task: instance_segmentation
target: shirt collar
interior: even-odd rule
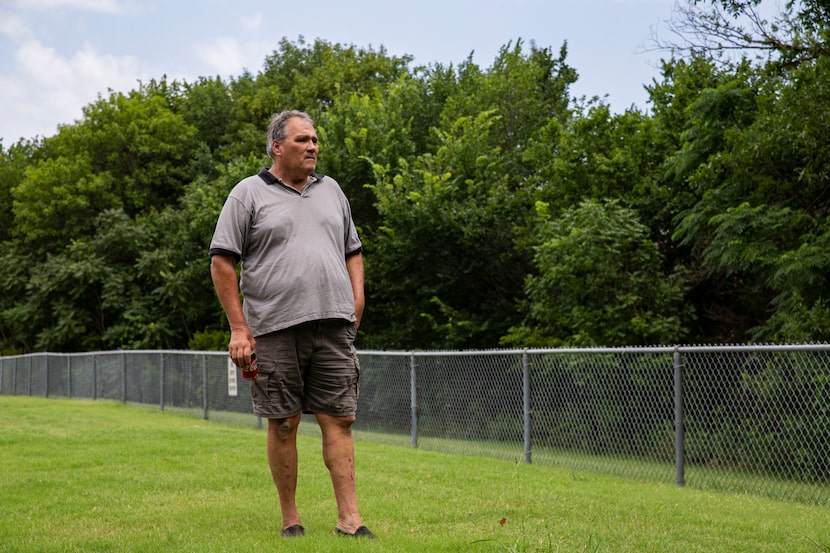
[[[269,185],[280,184],[284,186],[289,186],[278,178],[273,175],[267,167],[262,169],[258,174],[259,177]],[[322,179],[323,175],[312,172],[310,176],[312,180],[308,183],[316,182]]]

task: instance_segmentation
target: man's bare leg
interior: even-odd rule
[[[301,524],[296,504],[296,492],[298,472],[298,459],[296,443],[297,428],[302,415],[298,414],[293,417],[285,419],[269,419],[267,433],[267,453],[271,474],[279,496],[282,520],[282,529]]]
[[[353,438],[351,428],[355,417],[334,417],[317,413],[316,417],[322,433],[322,449],[324,462],[330,473],[338,511],[338,519],[337,528],[352,535],[362,524],[361,516],[359,512],[356,493]]]

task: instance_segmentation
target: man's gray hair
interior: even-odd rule
[[[292,118],[297,117],[301,118],[313,125],[313,121],[307,113],[297,110],[287,110],[276,114],[272,118],[268,127],[266,149],[270,158],[274,158],[272,147],[273,142],[281,142],[285,140],[287,133],[287,121]]]

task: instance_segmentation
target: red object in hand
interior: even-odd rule
[[[251,365],[246,369],[242,368],[242,378],[245,380],[255,380],[258,374],[258,371],[256,358],[256,354],[252,352],[251,357]]]

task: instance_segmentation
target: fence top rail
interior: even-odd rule
[[[79,352],[37,352],[26,354],[10,355],[6,356],[0,355],[0,360],[4,359],[9,360],[24,358],[53,357],[80,357],[87,356],[136,355],[140,354],[147,355],[172,354],[179,355],[189,355],[228,356],[228,352],[224,351],[181,350],[114,350]]]
[[[489,356],[530,354],[535,355],[602,354],[671,354],[676,352],[683,353],[785,352],[830,351],[830,343],[807,344],[711,345],[638,346],[615,347],[557,348],[494,349],[479,350],[358,350],[359,355],[397,357],[458,356]],[[225,351],[177,350],[112,350],[93,352],[38,352],[27,354],[0,356],[0,360],[11,360],[21,358],[54,357],[71,357],[95,355],[109,355],[164,354],[222,356],[229,354]]]
[[[761,351],[768,352],[789,352],[812,351],[830,351],[830,344],[826,343],[816,344],[806,344],[769,344],[747,345],[723,345],[701,346],[677,346],[678,351],[690,353],[715,352],[757,352]]]
[[[666,347],[588,348],[531,349],[501,349],[479,350],[414,350],[410,351],[396,350],[392,351],[378,350],[359,350],[358,354],[370,356],[390,356],[419,357],[446,356],[462,357],[469,356],[492,356],[534,354],[563,354],[586,353],[626,353],[630,352],[645,353],[674,353],[675,348],[667,346]]]
[[[830,344],[777,344],[747,345],[734,344],[730,345],[689,345],[655,346],[599,347],[571,348],[535,348],[513,349],[469,350],[415,350],[411,351],[397,350],[386,351],[382,350],[360,350],[359,354],[371,356],[405,356],[409,357],[430,356],[477,356],[500,355],[519,355],[523,354],[544,355],[579,354],[589,353],[594,354],[671,354],[675,352],[686,353],[721,352],[769,352],[830,351]]]

